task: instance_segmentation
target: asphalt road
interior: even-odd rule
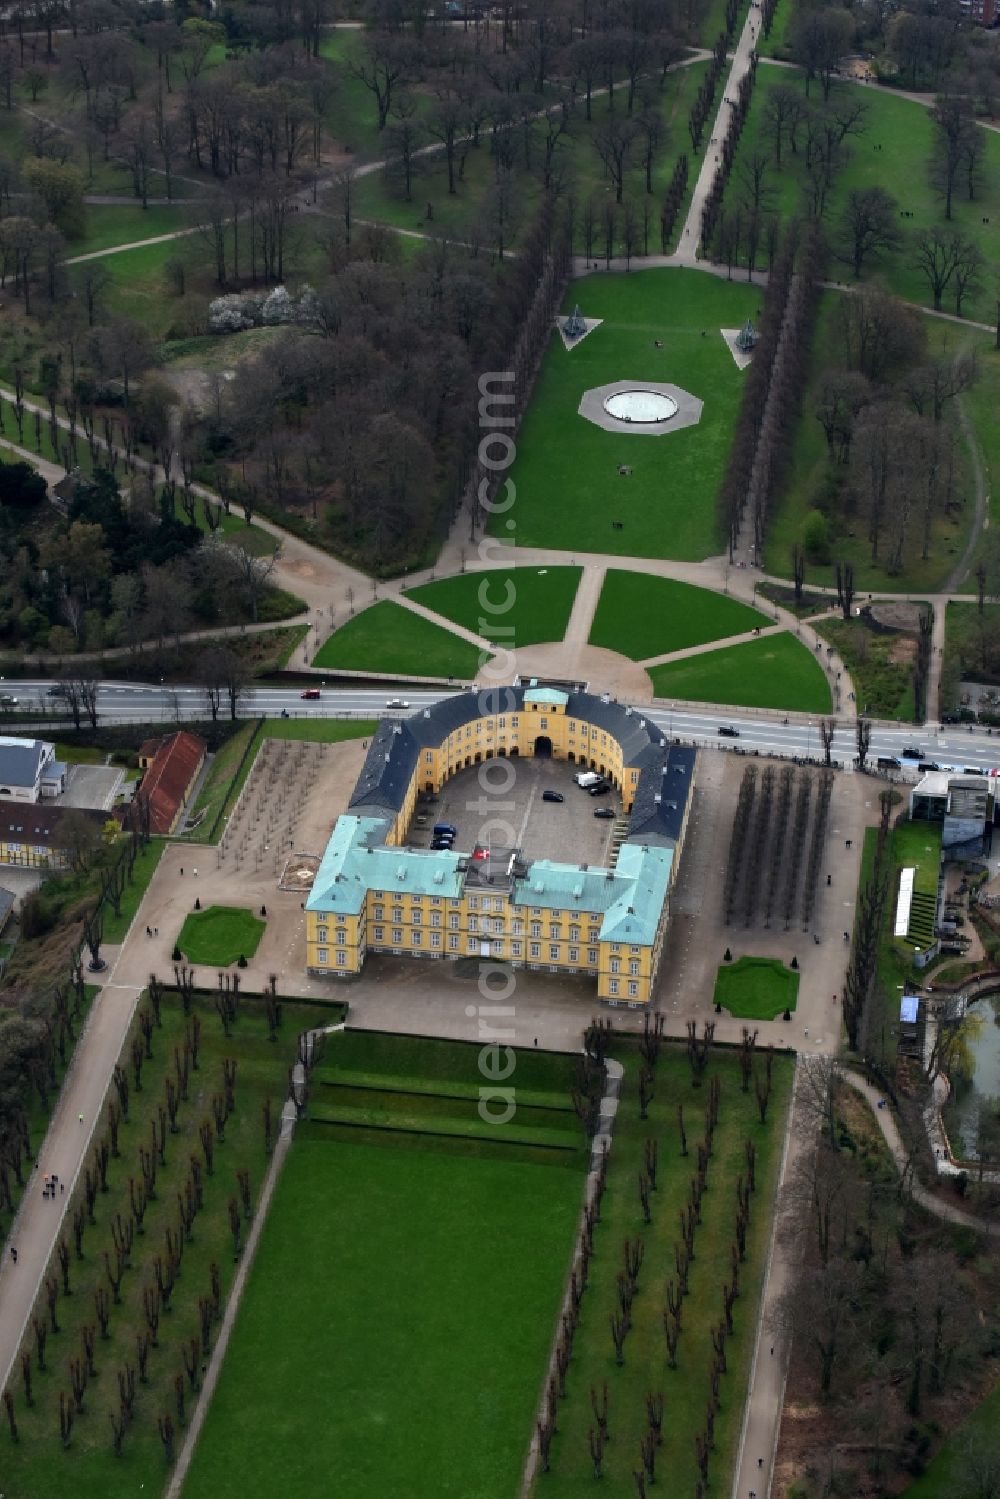
[[[798,714],[724,715],[714,708],[656,706],[638,710],[668,736],[695,743],[794,758],[823,758],[818,719]],[[918,729],[913,726],[872,723],[869,765],[881,755],[899,759],[908,778],[916,779],[916,759],[907,767],[902,750],[918,748],[924,758],[945,768],[973,767],[985,771],[1000,767],[1000,731],[995,737],[976,727],[928,725]],[[167,686],[106,681],[99,690],[98,709],[101,722],[169,722],[207,716],[204,690],[196,686]],[[239,709],[242,717],[290,715],[317,719],[335,717],[378,717],[392,700],[382,688],[323,688],[320,700],[303,700],[298,688],[262,687],[248,692]],[[46,696],[50,681],[19,681],[9,683],[7,690],[18,699],[19,712],[36,704],[40,714],[39,727],[59,702]],[[834,760],[848,766],[856,754],[854,727],[852,723],[837,729],[832,752]],[[436,689],[413,689],[401,698],[412,712],[433,704],[447,695]],[[737,728],[738,738],[720,737],[719,728]]]

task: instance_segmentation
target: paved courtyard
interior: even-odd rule
[[[556,759],[516,758],[508,760],[502,758],[463,770],[446,783],[435,802],[418,803],[407,841],[416,847],[429,847],[435,823],[449,823],[457,829],[456,848],[468,853],[478,843],[506,846],[510,842],[505,827],[513,832],[513,846],[520,848],[528,860],[544,859],[603,867],[608,860],[614,821],[593,816],[603,806],[620,813],[621,797],[613,790],[602,797],[592,797],[572,780],[578,767]],[[547,788],[564,795],[564,803],[545,802],[542,794]]]

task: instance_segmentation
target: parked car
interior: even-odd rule
[[[601,778],[596,772],[590,771],[585,771],[575,775],[574,779],[581,788],[586,789],[599,782]]]
[[[565,798],[563,794],[553,790],[545,789],[542,794],[542,800],[548,802],[563,803]]]
[[[320,699],[321,695],[320,689],[316,688],[307,688],[300,693],[300,698],[306,700],[316,700]]]
[[[410,701],[399,698],[393,698],[386,701],[386,707],[390,709],[410,709]]]
[[[608,793],[611,788],[605,781],[595,786],[589,788],[588,794],[593,797],[604,795]]]
[[[594,817],[600,819],[614,819],[616,815],[615,811],[609,807],[601,807],[594,810]]]
[[[740,737],[740,732],[732,725],[720,725],[717,731],[720,736],[731,738],[736,738]]]

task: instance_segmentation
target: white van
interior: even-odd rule
[[[602,780],[601,776],[591,770],[575,774],[574,779],[581,788],[588,789]]]

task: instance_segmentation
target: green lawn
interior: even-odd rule
[[[960,683],[963,677],[994,682],[1000,661],[1000,603],[985,603],[981,613],[977,605],[948,603],[946,611],[946,636],[944,665],[942,675],[942,709],[954,711],[960,704]]]
[[[650,669],[650,675],[656,697],[824,714],[831,710],[831,694],[823,670],[810,652],[792,636],[785,632]]]
[[[118,1216],[130,1223],[130,1178],[140,1181],[139,1150],[150,1146],[151,1124],[164,1101],[166,1081],[175,1077],[175,1051],[182,1055],[189,1024],[175,996],[167,994],[161,1008],[162,1025],[151,1034],[152,1057],[142,1064],[141,1091],[131,1086],[128,1118],[119,1126],[119,1153],[108,1162],[108,1193],[96,1192],[95,1223],[84,1228],[82,1261],[75,1258],[71,1228],[75,1203],[83,1201],[83,1183],[67,1206],[70,1296],[60,1295],[57,1306],[59,1333],[48,1333],[45,1371],[37,1369],[34,1336],[27,1337],[33,1365],[34,1408],[27,1409],[19,1371],[10,1381],[20,1433],[19,1444],[11,1444],[5,1419],[0,1435],[0,1470],[10,1499],[48,1499],[67,1493],[78,1499],[125,1499],[161,1493],[168,1471],[156,1422],[169,1411],[180,1443],[184,1428],[175,1405],[174,1377],[183,1371],[182,1352],[199,1333],[199,1298],[211,1296],[210,1265],[218,1265],[222,1307],[236,1269],[227,1203],[238,1194],[237,1171],[247,1170],[252,1201],[256,1201],[267,1164],[262,1123],[263,1102],[270,1097],[276,1122],[287,1087],[287,1069],[295,1057],[295,1038],[301,1029],[341,1018],[341,1007],[286,1003],[276,1045],[271,1043],[260,1003],[244,995],[230,1037],[225,1037],[210,995],[196,997],[192,1008],[201,1026],[198,1069],[190,1071],[186,1097],[179,1101],[176,1134],[167,1126],[164,1157],[121,1283],[121,1303],[111,1305],[107,1341],[97,1335],[94,1367],[67,1451],[59,1440],[59,1393],[70,1389],[70,1362],[82,1356],[82,1327],[96,1323],[94,1294],[98,1286],[108,1290],[104,1253],[114,1254],[112,1232]],[[155,1258],[166,1259],[166,1233],[178,1231],[178,1200],[190,1175],[192,1155],[201,1164],[202,1205],[195,1218],[168,1309],[160,1313],[156,1347],[149,1350],[147,1382],[137,1382],[134,1418],[119,1459],[113,1453],[109,1415],[118,1411],[118,1374],[136,1363],[136,1335],[145,1328],[144,1291],[155,1284]],[[223,1094],[223,1057],[236,1060],[235,1107],[214,1145],[214,1170],[205,1169],[199,1126],[212,1117],[211,1098]],[[141,1033],[135,1023],[120,1058],[132,1084],[130,1038]],[[187,1387],[184,1404],[188,1420],[197,1395]],[[41,1295],[34,1313],[44,1322],[49,1312]],[[208,1344],[214,1345],[219,1324],[212,1322]],[[56,1255],[49,1270],[60,1281]],[[200,1384],[201,1353],[194,1374]]]
[[[404,185],[394,171],[371,173],[356,183],[356,215],[417,233],[442,234],[489,244],[492,234],[495,164],[484,132],[479,147],[468,146],[462,171],[459,166],[461,147],[456,154],[456,192],[449,195],[447,167],[443,152],[437,151],[419,159],[409,202],[404,197]],[[659,206],[680,154],[689,156],[688,188],[678,214],[673,237],[675,244],[701,163],[701,153],[693,153],[686,125],[690,108],[707,70],[707,63],[699,61],[671,72],[653,97],[663,123],[663,136],[654,161],[651,196],[646,194],[642,152],[634,148],[625,175],[625,196],[636,205],[639,228],[637,254],[644,253],[642,206],[649,207],[648,246],[650,253],[660,253]],[[609,115],[607,95],[599,94],[592,99],[591,121],[585,119],[584,100],[579,100],[569,128],[557,150],[559,168],[578,205],[574,240],[579,254],[587,250],[584,206],[591,197],[603,202],[609,185],[593,142],[597,132],[606,126]],[[535,150],[529,154],[530,167],[526,168],[523,153],[517,152],[510,176],[513,204],[506,242],[516,248],[519,234],[531,226],[541,198],[542,125],[535,124]],[[593,251],[603,250],[603,227],[598,225]],[[616,90],[615,113],[620,112],[622,95]],[[615,253],[620,241],[620,213]]]
[[[615,650],[637,661],[745,632],[770,622],[752,607],[710,590],[655,576],[612,569],[606,575],[590,633],[590,644]]]
[[[563,309],[568,313],[578,301],[585,316],[604,319],[603,324],[569,352],[553,333],[518,438],[518,457],[510,473],[517,497],[508,517],[494,517],[493,532],[526,546],[699,560],[722,548],[716,522],[715,501],[743,388],[743,378],[718,330],[739,325],[761,311],[759,290],[696,271],[668,268],[582,278],[572,283]],[[705,402],[699,424],[658,436],[603,431],[577,414],[585,390],[626,378],[677,384]],[[631,466],[631,476],[619,476],[619,465]]]
[[[834,560],[853,564],[856,589],[923,593],[940,590],[963,553],[975,513],[974,490],[964,435],[958,430],[955,494],[962,503],[957,510],[933,519],[928,557],[923,559],[920,528],[911,528],[911,541],[904,553],[904,569],[891,576],[882,561],[873,564],[865,514],[852,498],[831,500],[828,478],[830,470],[824,433],[815,413],[819,388],[827,371],[844,367],[845,357],[839,319],[841,293],[827,292],[822,295],[799,421],[793,437],[785,479],[770,518],[764,553],[765,570],[783,576],[790,576],[792,547],[804,541],[807,517],[817,509],[827,517],[830,562],[806,564],[806,584],[834,585]],[[1000,355],[993,348],[993,339],[977,331],[927,316],[924,320],[928,358],[968,348],[975,351],[979,366],[979,381],[963,398],[984,455],[988,487],[1000,481],[1000,435],[994,415],[1000,396]],[[948,404],[944,419],[954,426],[959,418],[953,404]],[[835,478],[846,479],[845,470],[835,467]],[[1000,512],[992,515],[994,525],[1000,523]]]
[[[988,1449],[996,1450],[996,1435],[1000,1418],[1000,1384],[996,1384],[939,1451],[922,1476],[904,1490],[905,1499],[962,1499],[989,1492],[976,1486],[963,1460],[963,1449],[970,1440]]]
[[[541,569],[522,567],[464,574],[408,590],[409,597],[477,634],[510,648],[543,642],[561,641],[565,633],[582,572],[579,567],[550,567]]]
[[[337,1491],[358,1499],[406,1494],[407,1499],[514,1499],[522,1471],[582,1198],[582,1150],[571,1155],[574,1169],[517,1158],[517,1147],[404,1134],[396,1135],[309,1120],[297,1127],[236,1324],[222,1374],[185,1487],[185,1499],[241,1494],[244,1499],[269,1499],[291,1480],[302,1494],[325,1494],[335,1472]],[[356,1050],[349,1032],[332,1038],[312,1091],[312,1108],[333,1111],[331,1072],[349,1080],[354,1061],[426,1081],[432,1067],[478,1085],[478,1047],[371,1035]],[[568,1097],[571,1059],[515,1054],[514,1080],[545,1081]],[[433,1114],[411,1114],[420,1097],[380,1095],[408,1127],[433,1127]],[[289,1264],[295,1265],[296,1294],[285,1295]]]
[[[213,905],[201,911],[193,911],[186,918],[176,941],[188,963],[226,968],[235,963],[241,955],[250,960],[256,950],[267,923],[245,908]]]
[[[928,109],[891,91],[872,86],[834,82],[831,102],[858,101],[866,109],[863,133],[850,139],[850,156],[835,178],[824,217],[834,231],[850,192],[878,186],[888,190],[913,217],[898,222],[905,235],[904,245],[864,274],[882,274],[892,290],[907,300],[931,306],[930,291],[915,264],[915,243],[921,233],[933,225],[945,227],[944,208],[932,190],[929,173],[935,130]],[[780,169],[774,164],[772,144],[765,127],[768,96],[776,87],[791,86],[805,92],[804,76],[795,70],[763,66],[759,69],[748,120],[741,137],[731,180],[736,185],[753,154],[763,154],[772,164],[767,180],[767,205],[787,219],[806,212],[804,131],[794,155],[785,143]],[[1000,209],[1000,139],[994,131],[985,130],[981,186],[971,202],[960,184],[954,199],[952,225],[979,244],[987,265],[996,261],[996,226]],[[982,279],[982,290],[963,304],[964,316],[992,320],[996,301],[988,272]],[[851,266],[833,260],[829,275],[846,282],[851,278]],[[812,103],[818,107],[822,102],[819,84],[812,85]],[[954,311],[954,294],[946,291],[944,309]],[[734,186],[726,197],[736,202]]]
[[[83,236],[68,243],[67,254],[72,257],[123,244],[139,242],[188,227],[189,221],[186,208],[179,205],[154,204],[144,210],[138,200],[134,205],[113,204],[91,204],[86,207],[86,221]]]
[[[267,719],[264,724],[262,738],[297,740],[326,743],[334,743],[373,735],[377,727],[377,720],[297,719],[293,717],[288,719]]]
[[[130,880],[122,894],[120,915],[116,915],[109,902],[104,909],[104,943],[111,944],[122,942],[135,915],[166,846],[165,840],[151,839],[137,855]]]
[[[721,965],[718,970],[713,1000],[733,1017],[773,1021],[786,1010],[796,1010],[799,973],[788,968],[781,961],[744,955],[734,963]]]
[[[322,646],[314,660],[314,666],[391,674],[397,676],[445,676],[471,680],[479,668],[482,654],[475,646],[424,619],[391,600],[382,600],[370,606],[345,624]]]
[[[859,712],[877,718],[913,722],[915,711],[913,672],[914,636],[901,633],[881,633],[868,627],[862,619],[847,620],[830,618],[816,623],[817,632],[833,644],[841,656],[853,682]]]
[[[736,1178],[744,1169],[744,1141],[750,1139],[756,1148],[756,1192],[752,1195],[747,1259],[740,1267],[740,1294],[734,1309],[734,1330],[726,1345],[727,1370],[720,1382],[721,1409],[715,1420],[709,1494],[730,1493],[771,1226],[773,1199],[792,1072],[791,1058],[775,1058],[774,1091],[765,1126],[760,1125],[753,1090],[742,1093],[736,1055],[717,1051],[709,1060],[708,1076],[718,1075],[722,1092],[683,1315],[675,1369],[668,1368],[663,1323],[666,1283],[676,1276],[674,1252],[695,1166],[696,1144],[702,1137],[708,1084],[695,1089],[682,1048],[666,1046],[658,1059],[648,1120],[641,1120],[638,1104],[638,1055],[621,1050],[627,1073],[617,1117],[601,1220],[594,1232],[594,1250],[551,1452],[551,1471],[537,1479],[532,1492],[539,1499],[577,1499],[593,1490],[614,1499],[635,1499],[632,1471],[638,1467],[640,1442],[647,1426],[646,1395],[661,1391],[665,1409],[654,1494],[694,1495],[697,1476],[693,1438],[702,1429],[713,1354],[710,1332],[722,1315],[721,1289],[728,1279]],[[645,1251],[620,1368],[615,1361],[608,1319],[617,1306],[616,1279],[623,1267],[623,1240],[638,1237]],[[590,1390],[608,1383],[610,1440],[605,1455],[604,1478],[596,1486],[589,1457],[588,1431],[594,1424]],[[651,1224],[644,1224],[636,1186],[649,1138],[658,1145],[656,1190],[651,1194]],[[681,1157],[677,1118],[678,1104],[683,1108],[690,1157]]]

